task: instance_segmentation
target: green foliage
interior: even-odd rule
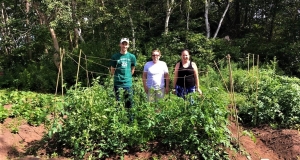
[[[134,107],[129,110],[124,108],[124,104],[116,102],[113,96],[111,79],[107,79],[105,85],[99,85],[96,80],[91,88],[79,87],[70,89],[64,99],[63,106],[56,114],[60,116],[59,120],[53,119],[53,125],[49,131],[49,135],[58,134],[59,140],[72,150],[73,154],[77,157],[82,157],[87,153],[91,153],[95,157],[101,158],[110,156],[112,153],[122,155],[128,152],[130,148],[146,149],[148,142],[158,142],[167,146],[171,149],[176,149],[186,154],[208,159],[212,157],[221,158],[223,154],[221,147],[227,147],[230,145],[229,140],[229,132],[226,128],[228,111],[226,109],[228,102],[226,97],[216,98],[223,95],[222,90],[216,87],[207,89],[203,88],[206,96],[201,98],[195,95],[190,95],[196,101],[193,105],[174,95],[166,95],[166,99],[155,103],[150,103],[146,101],[146,96],[142,88],[142,83],[140,79],[135,80],[134,91]],[[134,121],[128,120],[133,115]],[[58,122],[64,122],[58,126]]]
[[[300,101],[297,99],[300,93],[299,86],[300,82],[298,78],[293,78],[274,74],[273,70],[268,69],[268,70],[263,69],[253,73],[244,71],[239,71],[235,79],[236,91],[245,96],[244,102],[241,101],[241,104],[237,104],[239,107],[239,115],[243,121],[243,123],[249,123],[253,125],[266,124],[273,124],[273,126],[277,126],[281,127],[286,126],[293,126],[299,123],[299,111]]]
[[[3,121],[8,116],[19,118],[23,117],[31,125],[45,124],[48,130],[47,134],[51,138],[55,137],[58,143],[71,151],[76,158],[82,158],[88,154],[92,158],[105,158],[115,154],[121,157],[133,148],[143,151],[148,149],[150,142],[165,146],[167,150],[176,150],[190,157],[198,159],[226,159],[225,148],[230,148],[230,134],[227,128],[229,112],[227,106],[232,100],[225,88],[229,88],[229,77],[228,66],[221,64],[218,71],[208,66],[207,73],[202,75],[200,79],[201,89],[204,93],[202,97],[196,94],[190,94],[185,100],[172,94],[167,94],[164,99],[154,103],[149,103],[143,90],[141,78],[134,78],[133,88],[134,92],[134,108],[125,110],[123,100],[119,102],[115,101],[113,90],[113,83],[111,78],[96,78],[91,87],[84,87],[80,84],[69,89],[63,97],[20,91],[1,91],[1,105],[8,104],[13,104],[10,110],[1,108],[0,117]],[[298,98],[300,93],[300,79],[283,76],[275,75],[276,64],[261,69],[253,68],[247,70],[237,69],[238,64],[232,64],[235,95],[235,101],[237,105],[239,117],[242,123],[252,125],[269,124],[273,127],[281,127],[286,126],[297,127],[299,123],[300,102]],[[18,126],[11,124],[12,132],[18,133]],[[189,103],[192,98],[194,103]],[[129,118],[133,116],[133,122]],[[243,132],[250,135],[251,133]]]
[[[8,110],[3,107],[5,106],[1,105],[0,108],[0,123],[2,123],[9,115]]]
[[[217,61],[222,59],[229,55],[231,56],[231,61],[233,61],[237,63],[241,62],[241,59],[245,57],[244,56],[242,52],[241,53],[241,48],[244,46],[240,46],[243,44],[237,44],[239,43],[238,41],[240,40],[236,40],[233,42],[230,41],[232,40],[220,39],[216,39],[211,41],[212,45],[211,48],[213,49],[213,53],[214,57],[213,60]]]
[[[11,109],[8,110],[4,109],[1,105],[2,110],[1,108],[0,114],[4,119],[8,117],[8,116],[15,117],[21,117],[27,121],[29,125],[37,126],[41,124],[45,124],[49,121],[48,117],[51,112],[53,112],[53,108],[55,103],[55,98],[53,95],[34,93],[35,92],[15,91],[11,91],[4,94],[3,93],[0,97],[6,100],[0,103],[3,105],[4,104],[10,104],[12,105]]]
[[[170,31],[168,35],[163,35],[163,36],[159,38],[155,37],[151,41],[144,44],[144,48],[145,52],[148,57],[153,49],[157,48],[161,50],[162,54],[162,56],[161,60],[165,61],[168,65],[172,70],[175,65],[180,59],[181,51],[184,49],[189,49],[191,53],[192,60],[196,62],[199,68],[204,69],[205,69],[207,65],[212,63],[213,62],[214,54],[212,50],[212,42],[203,35],[202,34],[184,31],[180,31],[182,32],[171,32]]]
[[[53,63],[50,63],[50,61],[47,57],[43,61],[43,66],[39,63],[33,62],[28,63],[24,69],[24,65],[18,64],[14,64],[13,67],[9,68],[6,69],[3,76],[0,76],[0,86],[7,87],[15,88],[16,89],[29,90],[43,92],[49,92],[54,91],[56,84],[56,79],[57,75],[56,70]]]

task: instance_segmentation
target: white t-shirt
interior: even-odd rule
[[[147,72],[147,79],[146,84],[148,88],[157,88],[155,89],[163,88],[164,86],[164,74],[167,73],[168,73],[168,68],[165,62],[161,61],[157,61],[157,63],[153,63],[153,61],[150,61],[146,63],[144,67],[144,72]]]

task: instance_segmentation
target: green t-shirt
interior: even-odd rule
[[[114,75],[114,86],[123,87],[131,87],[132,85],[132,79],[131,68],[132,66],[136,66],[136,56],[131,53],[127,52],[126,54],[117,53],[112,56],[111,61],[111,67],[112,67],[116,69]]]

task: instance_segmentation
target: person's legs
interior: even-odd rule
[[[123,90],[124,88],[124,92],[125,106],[127,108],[132,108],[133,104],[133,91],[131,87],[124,87]]]
[[[114,89],[113,87],[114,91],[116,100],[119,101],[120,99],[119,87],[115,86],[114,85]]]
[[[126,110],[127,108],[128,116],[129,120],[132,122],[134,118],[134,116],[131,110],[131,109],[133,106],[133,91],[131,87],[125,87],[123,88],[124,90],[125,106]]]
[[[196,88],[194,85],[193,87],[187,88],[186,91],[187,94],[196,92]],[[195,101],[194,100],[192,96],[190,94],[189,99],[190,103],[193,105]]]
[[[155,97],[156,95],[156,100],[163,99],[164,97],[165,92],[165,88],[161,88],[160,90],[156,90],[156,94]]]
[[[122,89],[124,90],[123,97],[124,95],[125,107],[128,113],[128,117],[130,121],[133,121],[133,115],[130,110],[133,106],[133,92],[131,88],[132,87],[122,87],[114,86],[114,91],[116,100],[118,104],[120,104],[121,97],[120,96],[120,90]],[[119,106],[121,105],[117,105]]]
[[[183,87],[176,85],[175,89],[176,93],[177,96],[180,97],[184,98],[185,94],[185,91]]]
[[[116,110],[120,110],[118,109],[120,105],[120,87],[114,86],[113,91],[114,89],[115,98],[117,102]]]
[[[122,87],[114,86],[114,91],[116,100],[119,101],[120,101],[121,97],[120,96],[120,90],[123,89],[124,89],[124,94],[123,92],[125,104],[125,108],[132,108],[133,100],[133,92],[131,88],[132,87]]]
[[[154,100],[154,90],[151,88],[148,89],[147,98],[148,102],[153,102]]]
[[[163,88],[157,89],[157,90],[152,88],[150,89],[149,90],[147,94],[147,98],[149,102],[157,102],[158,100],[163,98],[164,96],[165,89]]]
[[[191,104],[194,104],[194,98],[193,100],[192,96],[188,96],[189,93],[192,93],[196,91],[196,87],[195,86],[187,88],[182,87],[180,86],[176,86],[175,91],[176,89],[176,93],[178,97],[182,97],[182,98],[186,99],[187,95],[189,98],[189,100]]]

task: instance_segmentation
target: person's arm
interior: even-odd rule
[[[170,79],[169,74],[167,71],[165,74],[164,72],[164,77],[166,81],[166,85],[165,92],[166,94],[169,93],[169,87]]]
[[[135,71],[136,62],[136,58],[133,54],[132,56],[131,61],[131,74],[133,75]]]
[[[135,66],[131,66],[131,74],[133,75],[135,70]]]
[[[202,94],[202,92],[200,88],[199,82],[199,78],[197,65],[193,62],[192,61],[192,66],[194,70],[195,83],[196,89],[199,93],[200,94]]]
[[[115,72],[117,66],[115,65],[117,65],[115,59],[114,58],[114,54],[111,58],[110,67],[110,72],[111,76],[114,76]]]
[[[147,78],[147,72],[144,71],[142,77],[143,84],[144,90],[146,93],[147,95],[148,92],[148,88],[146,84]]]
[[[111,76],[113,76],[115,72],[116,69],[111,66],[110,68],[110,72]]]
[[[173,84],[173,89],[175,89],[178,77],[178,75],[179,63],[177,63],[175,67],[174,75]]]

